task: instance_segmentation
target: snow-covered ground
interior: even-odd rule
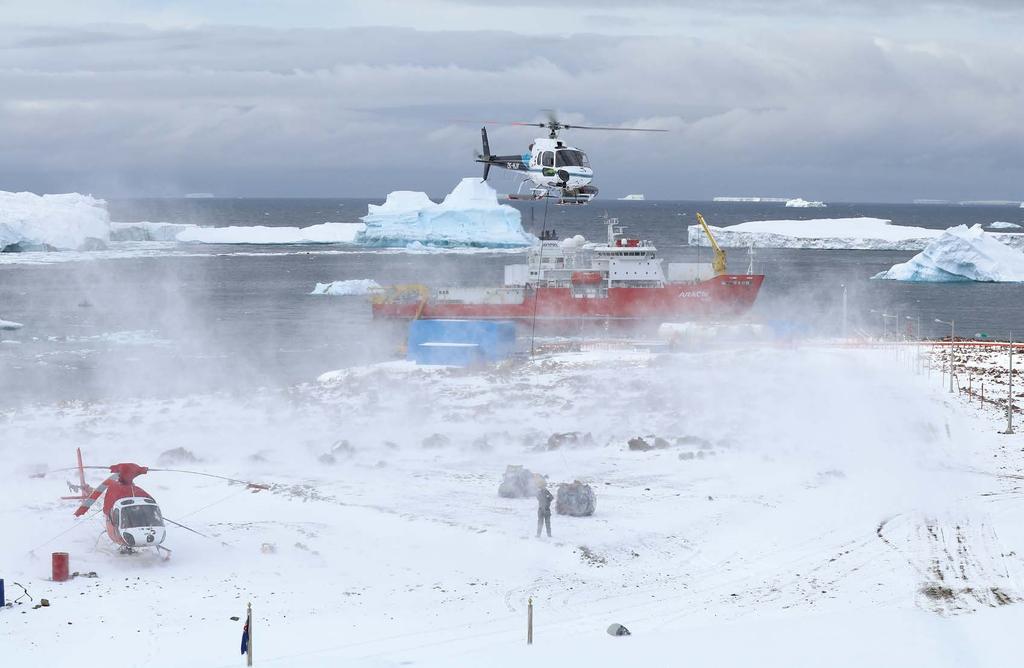
[[[893,266],[888,270],[877,274],[873,278],[917,282],[946,282],[969,281],[994,282],[1024,282],[1024,252],[1011,248],[997,240],[994,234],[988,233],[979,224],[969,228],[965,224],[948,229],[940,236],[934,239],[919,253],[907,261]]]
[[[871,250],[922,250],[929,243],[943,234],[943,230],[891,224],[890,220],[861,217],[821,219],[754,221],[723,227],[710,226],[718,244],[728,247],[789,248]],[[1024,234],[993,233],[992,237],[1012,248],[1024,249]],[[687,242],[691,245],[709,245],[706,237],[699,225],[689,225]]]
[[[362,218],[367,227],[359,236],[359,243],[390,246],[414,243],[442,246],[460,245],[502,247],[520,247],[532,245],[537,239],[523,230],[519,211],[513,207],[498,203],[496,190],[476,176],[463,179],[439,204],[435,203],[423,192],[399,191],[390,193],[383,205],[369,205],[367,215]]]
[[[737,346],[675,355],[612,348],[553,354],[478,371],[416,366],[402,362],[337,370],[308,385],[242,396],[208,395],[173,400],[53,405],[0,413],[6,491],[0,498],[8,600],[20,595],[15,580],[52,605],[0,610],[5,665],[70,665],[75,657],[124,656],[150,666],[239,666],[238,645],[246,601],[253,601],[255,664],[288,666],[535,665],[751,665],[1011,666],[1019,654],[1012,629],[1020,625],[1024,513],[1019,490],[1023,437],[997,435],[999,421],[944,393],[939,378],[917,373],[891,351],[807,344],[800,347]],[[91,465],[128,461],[228,475],[271,485],[260,493],[210,478],[152,472],[139,480],[170,518],[206,535],[169,526],[170,561],[113,554],[96,518],[74,523],[71,503],[58,500],[72,474],[52,470],[72,464],[76,446]],[[535,539],[536,502],[498,497],[497,488],[507,464],[522,464],[556,482],[584,480],[597,490],[597,513],[587,518],[553,517],[554,539]],[[48,582],[50,551],[69,551],[72,570],[99,575],[63,583]],[[526,603],[535,604],[535,645],[525,647]],[[604,631],[613,621],[627,625],[633,636],[613,639]],[[655,448],[632,451],[626,443],[639,436]]]

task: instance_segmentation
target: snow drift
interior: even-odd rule
[[[406,245],[416,243],[438,246],[517,247],[531,245],[536,240],[522,229],[519,211],[513,207],[498,203],[496,191],[477,177],[463,179],[438,205],[422,192],[400,191],[389,193],[383,205],[368,205],[368,214],[361,219],[367,227],[359,235],[357,241],[366,245],[385,246]]]
[[[370,294],[373,291],[381,288],[380,284],[371,279],[353,279],[349,280],[341,280],[328,283],[317,283],[310,295],[326,295],[339,296],[362,295]]]
[[[102,246],[109,240],[110,222],[105,201],[77,193],[37,195],[29,192],[16,193],[0,191],[0,250],[88,249]]]
[[[742,248],[752,245],[761,248],[880,250],[923,250],[931,241],[943,235],[943,230],[891,224],[890,220],[865,217],[823,219],[753,221],[725,227],[710,226],[720,246]],[[1012,248],[1024,249],[1024,235],[1006,234],[993,234],[992,238]],[[706,236],[698,225],[690,225],[688,229],[688,244],[708,246]]]
[[[873,278],[919,282],[943,282],[966,281],[997,282],[1024,282],[1024,253],[1010,248],[1000,242],[978,224],[968,228],[965,224],[948,229],[938,238],[934,240],[921,252],[906,262],[895,265],[887,271],[877,274]]]

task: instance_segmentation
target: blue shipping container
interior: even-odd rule
[[[468,320],[415,320],[410,322],[407,345],[407,358],[420,364],[442,364],[464,366],[485,362],[494,362],[506,358],[514,351],[516,340],[515,323],[508,321]]]

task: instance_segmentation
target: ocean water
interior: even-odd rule
[[[0,264],[0,318],[25,323],[24,329],[0,333],[0,408],[32,403],[71,400],[95,401],[130,396],[160,397],[208,391],[245,392],[311,381],[320,373],[343,366],[395,358],[401,348],[404,328],[398,323],[373,321],[366,298],[309,295],[316,282],[370,278],[382,284],[411,282],[460,285],[501,283],[504,265],[522,260],[510,253],[415,253],[316,246],[177,246],[165,243],[141,256],[39,264]],[[872,275],[914,255],[907,251],[761,250],[753,258],[754,268],[768,277],[751,317],[785,323],[814,334],[839,334],[844,285],[848,295],[850,332],[880,333],[884,321],[891,334],[896,318],[883,319],[881,313],[899,314],[900,329],[916,334],[918,317],[924,337],[948,334],[949,328],[933,321],[956,319],[958,335],[1005,337],[1013,330],[1024,334],[1024,287],[1008,284],[912,284],[869,280]],[[700,210],[712,225],[728,225],[751,220],[867,216],[891,219],[896,224],[942,229],[962,223],[1023,222],[1024,210],[1010,207],[870,204],[831,204],[825,209],[787,209],[781,204],[725,203],[665,201],[625,202],[599,200],[586,207],[546,206],[542,203],[517,203],[527,229],[554,228],[560,236],[582,234],[592,239],[604,237],[603,213],[618,217],[629,235],[652,240],[667,261],[691,261],[709,251],[686,246],[686,228]],[[163,221],[217,226],[234,225],[303,226],[327,222],[356,222],[372,199],[141,199],[109,202],[113,221]],[[732,270],[746,270],[749,260],[745,250],[730,250]]]

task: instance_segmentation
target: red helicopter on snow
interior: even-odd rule
[[[73,514],[78,518],[87,513],[96,501],[103,497],[102,513],[105,519],[107,536],[120,548],[120,553],[131,553],[141,548],[152,548],[169,558],[171,551],[162,545],[166,535],[165,522],[196,533],[200,532],[163,517],[159,507],[151,495],[135,483],[136,477],[151,472],[170,472],[206,476],[244,484],[256,492],[268,486],[201,472],[172,469],[155,469],[132,463],[121,463],[108,466],[83,466],[81,449],[77,449],[76,469],[79,475],[79,485],[68,485],[78,495],[62,497],[63,499],[78,500],[80,504]],[[94,488],[86,482],[84,471],[86,469],[108,469],[112,474]]]

